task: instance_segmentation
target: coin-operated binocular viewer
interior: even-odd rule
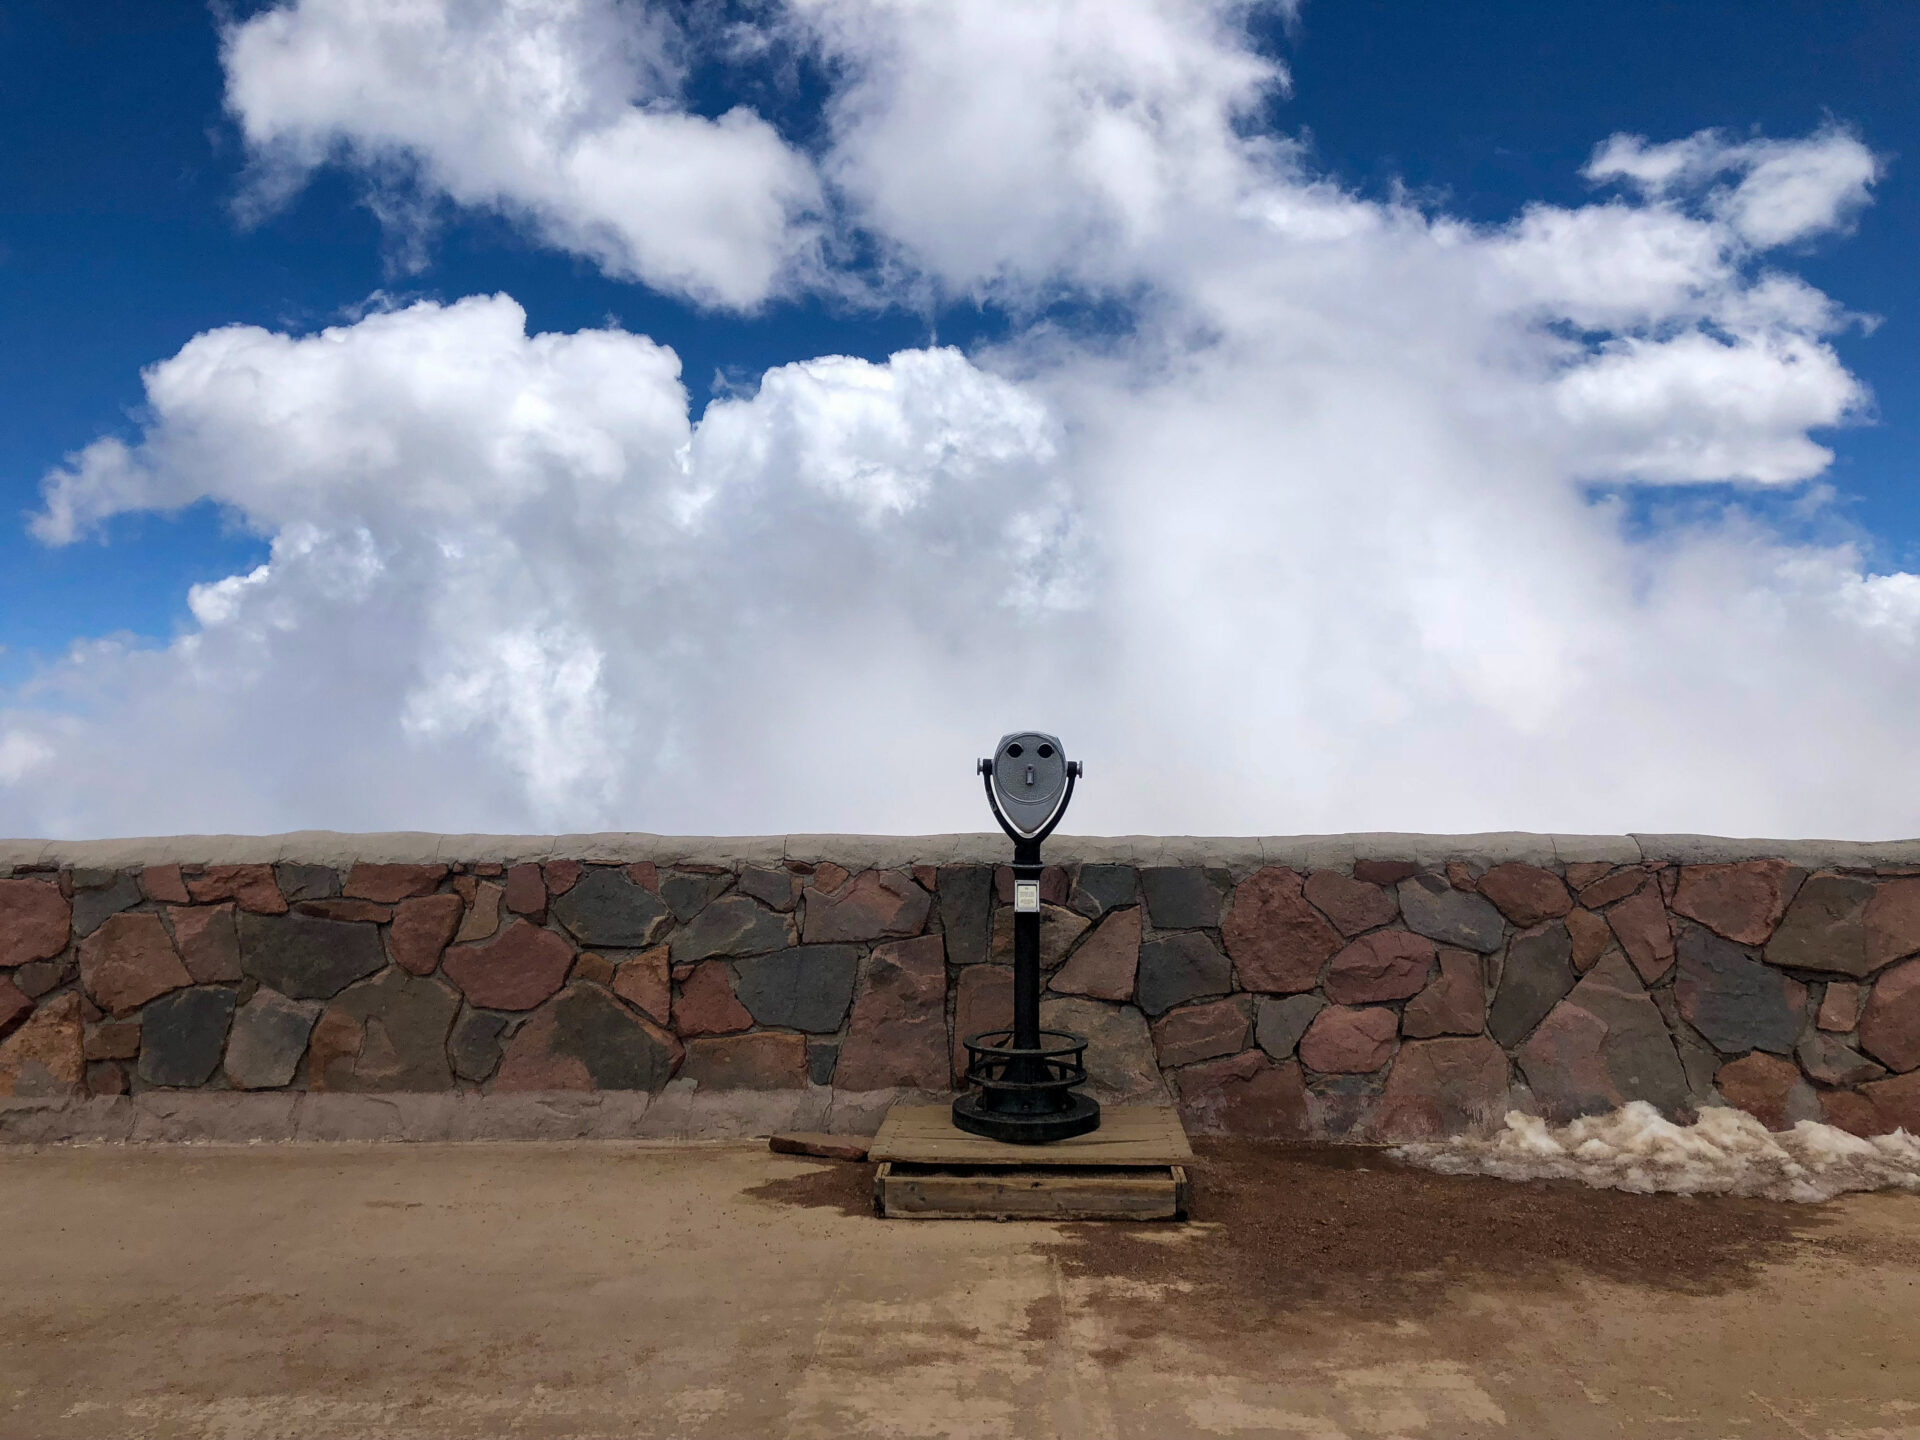
[[[1041,844],[1063,817],[1082,768],[1066,759],[1058,738],[1035,731],[1004,735],[993,757],[977,762],[995,818],[1014,843],[1014,989],[1012,1030],[983,1032],[963,1039],[968,1053],[967,1091],[953,1103],[953,1121],[959,1129],[993,1139],[1026,1144],[1054,1141],[1096,1130],[1101,1122],[1098,1103],[1074,1089],[1086,1081],[1084,1036],[1039,1028]]]

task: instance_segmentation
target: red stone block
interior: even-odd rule
[[[1307,900],[1330,920],[1344,936],[1351,937],[1391,922],[1399,912],[1397,902],[1390,892],[1376,885],[1352,879],[1334,870],[1316,870],[1306,878],[1302,892]]]
[[[693,1079],[701,1090],[741,1089],[760,1090],[797,1089],[806,1086],[806,1048],[804,1038],[796,1033],[768,1031],[757,1033],[688,1040],[681,1076]]]
[[[1577,892],[1605,877],[1615,868],[1608,862],[1572,862],[1565,865],[1565,879],[1568,886]]]
[[[1373,1139],[1396,1141],[1418,1140],[1492,1129],[1506,1112],[1508,1093],[1508,1061],[1502,1049],[1488,1037],[1411,1040],[1400,1049],[1371,1121]]]
[[[84,1084],[85,1065],[82,1048],[81,999],[71,990],[47,1001],[10,1036],[0,1043],[0,1097],[57,1098],[79,1094]]]
[[[141,1042],[141,1026],[136,1021],[110,1021],[86,1027],[83,1039],[83,1055],[87,1061],[137,1059]]]
[[[1136,905],[1110,912],[1078,947],[1052,979],[1048,987],[1052,992],[1087,996],[1112,1001],[1126,1001],[1132,997],[1137,974],[1142,932],[1141,908]]]
[[[35,1002],[7,978],[0,976],[0,1038],[4,1036],[33,1012]]]
[[[1762,945],[1771,936],[1805,873],[1779,860],[1753,860],[1724,864],[1682,866],[1670,904],[1675,911],[1742,945]]]
[[[575,951],[571,943],[557,934],[516,919],[494,940],[479,944],[455,946],[445,952],[442,963],[445,975],[479,1008],[515,1011],[531,1010],[559,990],[571,968]]]
[[[379,864],[357,863],[351,868],[341,891],[346,898],[366,900],[387,904],[433,892],[449,872],[445,864]]]
[[[1639,866],[1629,866],[1615,871],[1601,879],[1581,887],[1579,891],[1579,904],[1589,909],[1600,910],[1632,894],[1648,883],[1651,872]]]
[[[1007,1029],[1012,1025],[1012,969],[1002,965],[976,964],[960,969],[954,988],[954,1006],[951,1054],[952,1073],[956,1081],[965,1073],[967,1059],[963,1041],[976,1034]],[[844,1068],[836,1073],[836,1081],[843,1084]],[[845,1067],[846,1058],[843,1050],[840,1066]]]
[[[1911,1135],[1920,1135],[1920,1070],[1889,1079],[1870,1083],[1861,1088],[1873,1108],[1876,1133],[1889,1133],[1896,1129],[1904,1129]]]
[[[1299,1042],[1298,1051],[1302,1064],[1319,1073],[1348,1074],[1370,1073],[1383,1067],[1393,1055],[1398,1029],[1398,1017],[1392,1010],[1376,1007],[1355,1009],[1331,1005],[1316,1016]]]
[[[1478,890],[1516,926],[1527,928],[1567,914],[1573,907],[1572,898],[1561,878],[1540,867],[1516,862],[1506,862],[1493,867],[1479,877]]]
[[[1606,912],[1606,917],[1628,958],[1643,981],[1652,984],[1673,965],[1675,950],[1669,919],[1655,888],[1644,888]]]
[[[661,945],[643,952],[621,963],[616,969],[610,987],[614,993],[661,1024],[668,1024],[671,1017],[671,999],[668,946]]]
[[[1872,970],[1920,951],[1920,879],[1893,879],[1880,883],[1865,912],[1864,923],[1867,962]]]
[[[388,950],[395,962],[415,975],[426,975],[433,971],[460,924],[466,907],[459,894],[437,894],[403,900],[397,907],[388,936]]]
[[[1864,995],[1864,986],[1855,983],[1836,981],[1827,986],[1817,1018],[1817,1025],[1820,1030],[1839,1033],[1850,1032],[1855,1029],[1859,1021]]]
[[[1438,953],[1439,974],[1405,1006],[1402,1016],[1402,1032],[1409,1037],[1428,1038],[1443,1035],[1478,1035],[1485,1027],[1487,1010],[1481,958],[1474,953],[1457,949],[1441,949]]]
[[[533,862],[510,866],[505,875],[504,900],[508,911],[532,918],[536,924],[544,922],[548,901],[548,891],[541,867]]]
[[[1920,1068],[1920,958],[1901,963],[1883,973],[1876,982],[1858,1023],[1861,1048],[1897,1073]]]
[[[683,1037],[723,1034],[747,1030],[753,1023],[751,1015],[734,995],[726,965],[718,960],[698,964],[682,985],[672,1007],[673,1028]]]
[[[1823,1122],[1852,1134],[1865,1138],[1882,1133],[1874,1103],[1863,1095],[1853,1091],[1822,1091],[1819,1096]]]
[[[570,981],[585,981],[611,989],[616,975],[616,966],[602,955],[592,952],[582,952],[575,960],[568,977]]]
[[[1716,1088],[1728,1103],[1755,1116],[1770,1130],[1781,1131],[1791,1127],[1790,1102],[1795,1087],[1806,1084],[1797,1066],[1786,1060],[1755,1050],[1743,1057],[1720,1067],[1715,1079]]]
[[[33,879],[0,879],[0,968],[9,968],[60,955],[68,946],[71,924],[71,906],[55,884]]]
[[[1251,1025],[1246,997],[1234,997],[1171,1010],[1152,1023],[1152,1039],[1160,1067],[1167,1069],[1241,1052],[1249,1044]]]
[[[158,996],[193,983],[159,914],[125,911],[109,917],[80,944],[79,960],[82,980],[89,995],[116,1017],[128,1014]]]
[[[856,991],[846,1039],[841,1048],[834,1076],[836,1089],[869,1090],[901,1086],[933,1090],[946,1088],[950,1061],[945,1018],[946,976],[943,938],[937,934],[876,946]],[[970,966],[962,978],[976,971],[990,971],[998,967]]]
[[[1575,971],[1584,975],[1615,940],[1609,922],[1602,916],[1586,909],[1574,909],[1567,914],[1565,921],[1572,944],[1571,958]]]
[[[233,983],[243,979],[233,903],[211,906],[170,907],[168,914],[175,943],[187,971],[196,984]]]
[[[839,895],[827,896],[814,889],[805,896],[801,935],[806,943],[860,942],[917,935],[923,929],[931,908],[931,897],[906,876],[894,871],[864,871]]]
[[[546,888],[550,896],[557,897],[571,890],[578,882],[583,872],[582,864],[573,860],[553,860],[544,864],[543,871]]]
[[[1417,995],[1426,985],[1435,963],[1436,947],[1432,940],[1405,930],[1379,930],[1352,942],[1334,956],[1321,987],[1328,999],[1343,1006],[1406,998]]]
[[[181,905],[191,904],[191,898],[179,864],[144,867],[139,873],[138,882],[142,894],[150,900]]]
[[[199,874],[188,878],[186,883],[192,902],[204,904],[232,900],[243,910],[259,914],[283,914],[289,908],[270,865],[248,864],[211,866]]]
[[[1226,1134],[1258,1139],[1301,1140],[1310,1137],[1306,1092],[1300,1066],[1292,1061],[1274,1063],[1257,1049],[1236,1056],[1194,1064],[1175,1073],[1181,1112],[1188,1127],[1197,1133]]]
[[[1236,888],[1222,926],[1222,937],[1243,989],[1267,993],[1296,993],[1313,989],[1318,982],[1322,965],[1343,945],[1340,933],[1304,898],[1302,877],[1282,867],[1263,867]]]

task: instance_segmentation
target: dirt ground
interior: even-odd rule
[[[1204,1146],[1192,1224],[1119,1226],[880,1221],[869,1213],[869,1168],[776,1156],[756,1147],[523,1144],[43,1149],[0,1153],[0,1436],[29,1437],[780,1437],[1463,1437],[1920,1437],[1920,1196],[1856,1196],[1821,1207],[1619,1194],[1408,1171],[1371,1152]]]

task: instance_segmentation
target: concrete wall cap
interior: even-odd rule
[[[787,860],[815,863],[829,859],[851,868],[906,868],[912,865],[997,864],[1010,858],[1010,843],[999,833],[892,836],[815,834],[778,836],[690,837],[623,832],[546,836],[451,835],[424,832],[352,833],[306,831],[267,836],[197,835],[76,841],[0,840],[0,873],[52,866],[127,869],[170,863],[194,865],[291,862],[347,867],[355,863],[512,863],[562,858],[607,865],[639,862],[771,866]],[[1045,856],[1054,864],[1111,863],[1225,868],[1238,879],[1265,865],[1349,869],[1356,859],[1408,860],[1435,869],[1450,859],[1484,867],[1511,861],[1542,865],[1574,863],[1709,863],[1775,857],[1806,868],[1920,865],[1920,839],[1873,841],[1755,839],[1675,834],[1553,835],[1512,832],[1454,835],[1382,832],[1335,835],[1244,837],[1054,835]]]

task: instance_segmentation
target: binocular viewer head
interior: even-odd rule
[[[1062,816],[1081,768],[1078,762],[1069,761],[1057,736],[1035,731],[1023,731],[1002,736],[992,757],[978,761],[978,772],[988,778],[989,799],[1002,826],[1012,838],[1031,840],[1047,834]]]

